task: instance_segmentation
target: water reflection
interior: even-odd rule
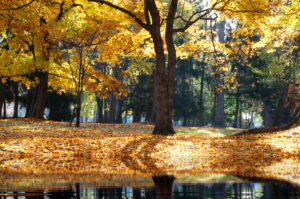
[[[268,182],[237,182],[205,183],[177,184],[173,176],[156,176],[152,178],[154,186],[130,187],[132,186],[100,187],[92,187],[77,183],[72,185],[68,189],[56,191],[47,191],[48,188],[42,191],[28,192],[0,192],[0,199],[58,199],[62,198],[69,199],[172,199],[170,198],[177,199],[300,199],[300,188],[284,183],[274,181]]]

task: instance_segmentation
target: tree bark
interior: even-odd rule
[[[239,87],[237,88],[236,99],[235,113],[233,127],[236,128],[240,128],[239,114],[240,110],[240,98]]]
[[[156,74],[155,76],[155,70],[153,73],[153,80],[154,78],[153,85],[153,94],[152,98],[153,98],[152,110],[150,118],[150,122],[155,123],[156,119],[156,105],[157,107],[156,102],[156,90],[155,83],[156,85],[155,81],[156,82],[155,78]]]
[[[13,90],[14,92],[13,91],[14,101],[14,111],[13,116],[14,118],[18,118],[18,110],[19,98],[18,93],[19,95],[18,86],[19,85],[15,85]]]
[[[177,8],[178,0],[172,0],[169,10],[167,21],[166,31],[165,36],[168,54],[168,63],[166,67],[166,58],[164,52],[164,45],[161,34],[160,25],[161,27],[160,16],[158,9],[154,0],[148,1],[148,6],[152,19],[152,24],[150,32],[151,36],[153,40],[156,59],[155,81],[156,93],[156,121],[154,129],[152,133],[154,134],[167,135],[175,134],[172,124],[173,93],[174,85],[174,77],[176,61],[176,52],[173,39],[173,26],[174,18]]]
[[[176,61],[176,52],[173,38],[173,34],[176,32],[173,27],[178,4],[178,0],[172,0],[169,7],[168,14],[166,21],[166,29],[165,34],[166,44],[168,55],[168,63],[166,66],[166,58],[164,50],[164,45],[161,33],[161,19],[159,11],[156,4],[156,0],[144,0],[144,11],[145,19],[146,23],[130,11],[124,8],[112,3],[108,1],[100,0],[88,0],[107,5],[124,13],[136,21],[141,27],[146,29],[150,34],[153,41],[156,60],[155,77],[155,86],[156,120],[155,126],[152,134],[170,135],[175,133],[172,124],[173,93],[174,89],[174,77]],[[185,28],[182,29],[187,29],[190,25]]]
[[[201,63],[201,78],[200,89],[199,110],[199,126],[203,126],[205,125],[204,116],[204,98],[203,100],[204,94],[204,82],[205,68],[204,63]]]
[[[4,100],[0,99],[0,119],[1,119],[3,115],[2,112],[3,108],[2,110],[3,106],[3,101]]]
[[[27,117],[42,119],[44,119],[44,113],[46,102],[48,86],[48,73],[46,72],[42,72],[44,73],[40,73],[38,77],[39,79],[39,83],[34,90],[34,94],[33,94],[28,114],[27,113]]]
[[[284,108],[284,104],[285,105],[288,94],[288,85],[283,85],[285,86],[282,86],[279,98],[278,99],[277,105],[275,111],[274,117],[272,122],[272,126],[277,126],[282,125],[282,116]]]
[[[116,121],[114,122],[121,124],[122,122],[122,111],[123,103],[123,99],[117,99],[116,108]]]
[[[222,127],[226,126],[225,122],[224,103],[224,79],[224,72],[218,72],[217,77],[217,87],[216,85],[217,90],[215,91],[216,99],[216,103],[214,117],[214,126]],[[224,43],[225,41],[225,21],[221,21],[223,22],[218,23],[217,27],[218,29],[218,38],[220,43]]]
[[[3,118],[6,119],[7,117],[7,109],[6,100],[4,100],[3,103]]]
[[[103,123],[103,99],[102,99],[98,97],[96,97],[97,107],[96,122],[99,123]]]
[[[141,105],[140,104],[136,104],[133,111],[133,123],[140,122],[141,122]]]
[[[109,98],[109,106],[108,119],[108,123],[115,123],[116,113],[116,100],[115,96],[111,95]]]
[[[80,119],[81,105],[81,94],[79,94],[81,93],[77,94],[77,98],[76,113],[76,125],[74,126],[79,127],[80,125]]]
[[[264,127],[268,127],[272,126],[272,107],[269,105],[265,103],[263,105],[263,123]]]

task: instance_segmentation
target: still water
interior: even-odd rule
[[[274,181],[269,181],[265,182],[259,181],[246,181],[242,179],[234,180],[238,182],[229,181],[203,183],[179,183],[174,177],[168,176],[164,176],[162,177],[152,177],[152,184],[128,186],[105,186],[99,187],[78,183],[74,183],[64,187],[64,188],[55,187],[55,189],[51,189],[51,187],[46,187],[40,186],[39,190],[33,190],[27,191],[23,188],[20,190],[6,188],[6,190],[0,188],[0,199],[33,199],[31,198],[56,199],[62,198],[71,199],[156,199],[172,199],[170,198],[179,199],[256,199],[300,199],[300,191],[299,187],[285,183]]]

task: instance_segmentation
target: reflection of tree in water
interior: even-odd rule
[[[261,181],[234,183],[209,183],[187,184],[174,184],[175,177],[165,175],[167,176],[153,176],[152,179],[154,183],[154,187],[113,187],[91,188],[84,188],[78,183],[70,187],[70,190],[64,190],[48,193],[43,191],[39,192],[23,192],[26,199],[33,199],[45,198],[45,196],[50,199],[58,199],[62,198],[67,199],[82,199],[88,197],[103,199],[121,199],[125,198],[130,199],[201,199],[209,198],[214,199],[242,199],[247,198],[252,199],[300,199],[300,186],[290,185],[290,184],[278,181]],[[21,193],[16,193],[19,197],[10,197],[0,196],[0,199],[13,198],[18,198],[23,194]]]
[[[155,185],[155,194],[157,199],[171,199],[172,197],[172,191],[173,183],[175,179],[173,176],[153,176],[152,178]]]
[[[296,199],[300,199],[300,186],[294,186],[292,190],[294,191],[292,193],[295,198]]]

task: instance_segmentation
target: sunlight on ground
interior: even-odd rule
[[[152,127],[150,125],[134,124],[127,125],[85,124],[83,128],[71,128],[62,123],[22,121],[14,122],[2,120],[0,124],[0,179],[1,183],[17,184],[21,181],[29,186],[35,181],[30,181],[31,178],[53,183],[57,180],[64,183],[83,180],[96,181],[107,178],[113,180],[122,174],[124,178],[148,178],[154,175],[172,175],[178,178],[182,177],[189,178],[196,176],[227,175],[254,178],[267,178],[285,181],[293,184],[300,185],[300,155],[299,151],[300,141],[300,130],[296,128],[289,131],[285,131],[268,134],[262,134],[224,137],[224,133],[228,129],[219,129],[208,127],[201,128],[195,127],[179,127],[177,131],[197,133],[178,134],[174,136],[154,136],[149,133]],[[59,180],[54,176],[62,176]],[[239,130],[231,129],[232,133]],[[48,176],[44,180],[41,176]],[[25,181],[19,180],[25,177]],[[201,136],[196,135],[201,132]]]

